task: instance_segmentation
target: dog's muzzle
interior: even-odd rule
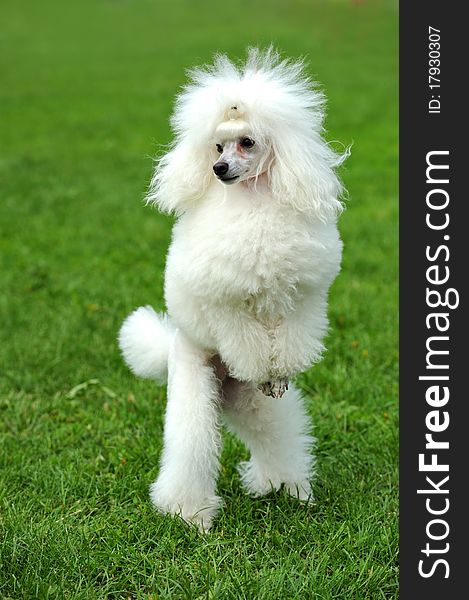
[[[229,170],[229,166],[227,162],[219,161],[213,165],[213,170],[218,179],[223,182],[228,184],[233,182],[237,180],[240,176],[232,176],[234,177],[226,176]]]

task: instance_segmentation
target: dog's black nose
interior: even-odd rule
[[[220,177],[224,175],[228,172],[229,166],[227,162],[220,161],[216,163],[215,163],[213,167],[214,174],[218,177]]]

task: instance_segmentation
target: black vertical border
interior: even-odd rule
[[[422,2],[400,2],[400,343],[400,599],[407,600],[419,598],[450,600],[469,596],[466,580],[469,576],[469,537],[466,513],[469,501],[465,493],[465,484],[469,479],[469,397],[465,376],[469,371],[469,328],[465,322],[467,315],[467,281],[469,277],[469,232],[468,221],[469,191],[464,184],[469,168],[466,158],[469,150],[466,91],[469,30],[462,13],[465,3],[428,1]],[[444,260],[445,250],[436,262],[451,269],[447,286],[458,290],[460,301],[458,308],[447,310],[450,320],[448,349],[450,354],[442,359],[449,364],[449,379],[450,398],[445,408],[449,413],[450,423],[448,429],[434,438],[449,441],[449,449],[440,451],[438,461],[449,463],[449,473],[434,473],[435,483],[448,474],[448,495],[434,495],[436,508],[438,500],[447,497],[450,503],[449,511],[442,517],[449,523],[448,537],[440,542],[428,540],[425,527],[432,518],[425,508],[426,496],[417,494],[417,489],[428,488],[424,476],[433,474],[419,472],[418,455],[425,451],[426,415],[432,408],[426,403],[425,394],[429,381],[419,381],[419,376],[426,374],[426,341],[430,333],[424,320],[431,310],[426,303],[426,271],[430,264],[425,255],[427,245],[435,249],[441,244],[447,245],[450,253],[448,261]],[[426,181],[426,154],[433,150],[449,150],[449,184],[444,186],[450,195],[449,213],[450,223],[446,231],[431,231],[426,224],[426,195],[430,188]],[[428,26],[441,30],[441,91],[431,91],[428,86],[429,50]],[[448,561],[449,577],[445,579],[446,569],[441,563],[431,577],[424,578],[418,573],[419,560],[424,559],[427,572],[438,557]],[[430,114],[427,107],[432,94],[441,96],[441,113]],[[435,548],[442,548],[449,542],[448,552],[427,557],[422,552],[427,542]]]

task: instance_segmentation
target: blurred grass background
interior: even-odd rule
[[[381,0],[239,0],[235,3],[180,0],[83,0],[79,2],[3,0],[0,6],[0,497],[0,598],[274,598],[361,599],[397,598],[397,2]],[[339,224],[345,244],[343,270],[332,289],[330,303],[331,330],[325,361],[299,378],[315,423],[318,463],[315,507],[301,507],[280,493],[256,501],[243,496],[235,466],[247,453],[235,439],[226,435],[219,489],[226,503],[212,533],[203,538],[176,520],[156,515],[148,500],[148,485],[156,475],[161,442],[165,391],[134,379],[121,362],[115,339],[121,321],[132,308],[148,302],[161,309],[163,270],[172,222],[141,203],[159,145],[169,141],[168,118],[176,91],[185,79],[185,68],[209,61],[216,50],[241,58],[247,45],[266,45],[272,42],[288,56],[307,55],[311,74],[320,81],[328,97],[327,139],[355,144],[342,175],[351,198]]]

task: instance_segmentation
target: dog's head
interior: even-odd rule
[[[334,170],[348,155],[347,151],[341,155],[336,154],[321,137],[324,112],[324,97],[305,74],[303,62],[282,61],[271,47],[264,53],[252,48],[245,64],[238,68],[224,56],[217,56],[214,66],[191,71],[192,80],[178,97],[172,119],[175,138],[172,149],[159,160],[147,199],[164,211],[180,214],[198,202],[210,185],[217,180],[218,186],[238,185],[250,180],[256,182],[261,176],[269,189],[273,200],[295,210],[311,213],[324,220],[335,217],[342,208],[340,197],[342,185]]]

